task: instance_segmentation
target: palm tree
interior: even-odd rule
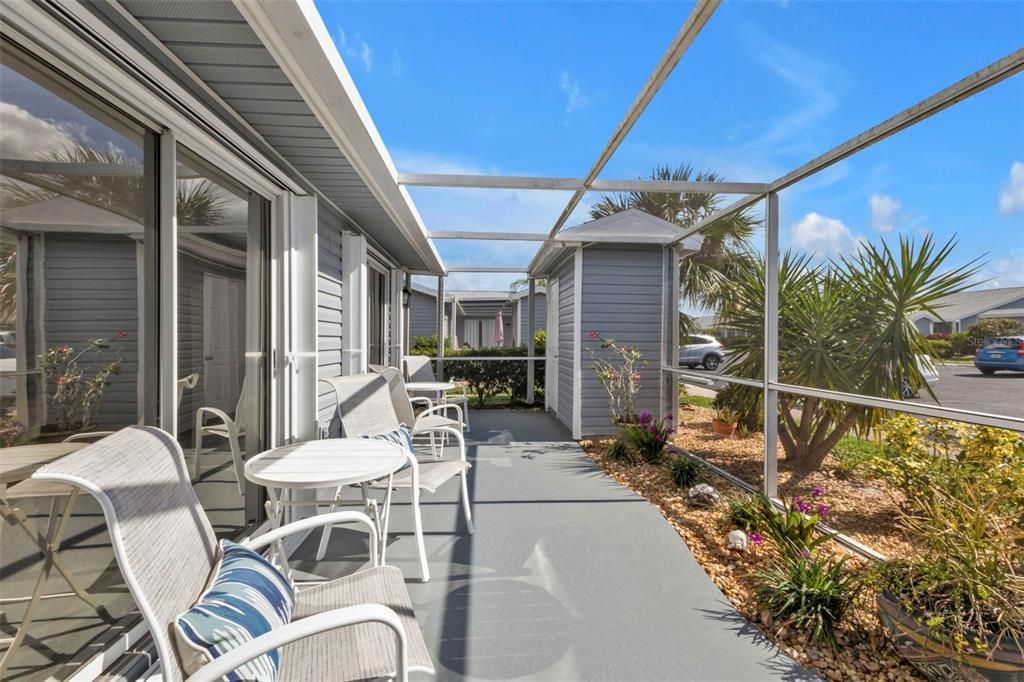
[[[719,311],[728,300],[727,286],[737,261],[751,258],[752,248],[751,239],[759,221],[745,210],[717,221],[701,233],[704,239],[699,251],[684,259],[680,265],[681,300],[697,308]],[[594,220],[629,209],[636,208],[686,229],[723,207],[723,196],[712,192],[695,193],[677,192],[645,192],[605,195],[591,207],[590,214]],[[724,178],[711,171],[694,172],[690,164],[681,164],[675,168],[665,165],[656,166],[647,179],[658,181],[718,182]],[[695,321],[687,316],[682,324],[691,326]]]

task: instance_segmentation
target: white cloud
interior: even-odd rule
[[[873,228],[879,232],[884,233],[892,231],[897,223],[902,221],[904,217],[901,213],[901,202],[891,196],[882,194],[872,194],[869,199],[869,204],[871,211],[871,223]]]
[[[37,117],[25,110],[10,103],[0,102],[0,147],[3,151],[4,158],[15,159],[37,159],[45,157],[51,152],[63,150],[74,144],[74,140],[68,129]]]
[[[401,77],[403,69],[403,62],[399,54],[397,53],[393,53],[391,63],[392,73],[396,78]]]
[[[845,254],[853,253],[857,250],[861,240],[853,235],[844,223],[840,220],[823,216],[815,212],[811,212],[806,215],[798,222],[791,226],[791,236],[793,245],[808,252],[816,254],[821,257],[833,257]]]
[[[999,210],[1003,215],[1007,215],[1018,212],[1024,211],[1024,163],[1017,161],[1012,164],[1008,181],[1004,186],[1000,194],[999,201]]]
[[[994,259],[980,274],[984,279],[989,280],[987,286],[998,288],[1024,286],[1024,248],[1018,248],[1010,251],[1007,256]]]
[[[548,232],[571,197],[572,192],[531,190],[504,190],[410,187],[410,193],[428,231],[445,230],[521,232]],[[526,266],[541,244],[523,241],[439,240],[436,245],[446,265],[475,265]],[[467,159],[432,153],[391,150],[397,167],[401,172],[420,173],[506,175],[539,175],[535,170],[483,166]],[[449,276],[446,286],[453,289],[505,290],[510,282],[523,276],[518,274],[484,273],[455,273]],[[589,220],[589,199],[584,199],[565,224],[571,226]]]
[[[360,60],[367,72],[372,71],[372,60],[373,54],[372,49],[367,42],[363,41],[359,33],[352,35],[351,41],[343,29],[338,28],[338,46],[342,55],[345,57]]]
[[[565,70],[560,73],[559,86],[566,96],[566,106],[565,113],[567,122],[568,116],[578,109],[585,107],[589,104],[589,99],[583,94],[578,80]]]

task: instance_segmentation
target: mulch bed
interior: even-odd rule
[[[724,502],[711,509],[688,505],[684,491],[671,481],[664,466],[620,463],[603,456],[604,440],[585,440],[580,443],[588,456],[600,465],[607,475],[645,498],[657,508],[681,536],[709,576],[736,607],[738,611],[789,656],[828,680],[922,680],[915,670],[900,659],[885,636],[875,614],[873,593],[865,592],[837,632],[838,647],[833,651],[826,645],[810,645],[802,634],[779,626],[755,604],[756,575],[776,554],[768,542],[744,552],[726,549],[726,537],[732,528]],[[858,504],[864,504],[865,494],[856,490],[860,483],[834,480],[825,470],[820,481],[814,475],[795,482],[781,470],[779,479],[799,494],[825,484],[829,503],[837,510],[838,526],[879,551],[895,553],[904,544],[889,521],[856,512]],[[757,434],[742,440],[713,440],[710,434],[710,410],[695,408],[681,412],[676,444],[686,448],[749,482],[756,482],[760,474],[761,440]],[[725,495],[744,492],[707,470],[706,480]],[[830,542],[828,551],[843,552],[842,548]],[[866,561],[855,557],[850,566],[864,565]],[[883,491],[886,500],[891,491]]]

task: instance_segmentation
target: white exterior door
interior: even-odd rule
[[[204,322],[203,345],[204,362],[203,383],[205,394],[204,404],[221,409],[229,413],[233,412],[237,403],[244,372],[243,340],[244,336],[244,301],[245,285],[244,281],[206,273],[204,277]]]

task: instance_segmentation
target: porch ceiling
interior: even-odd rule
[[[330,124],[320,119],[261,39],[233,3],[184,0],[121,0],[122,12],[115,4],[95,3],[96,10],[130,36],[164,68],[240,133],[253,139],[270,156],[301,175],[310,192],[319,192],[400,264],[414,271],[441,273],[440,259],[407,196],[392,177],[369,179],[355,167],[330,130]],[[377,159],[361,159],[365,166],[374,166],[385,177],[391,162],[380,144]],[[338,81],[335,96],[358,101],[358,93],[349,91]],[[350,131],[379,139],[367,118],[369,129]],[[362,109],[361,101],[351,102],[356,110]]]

